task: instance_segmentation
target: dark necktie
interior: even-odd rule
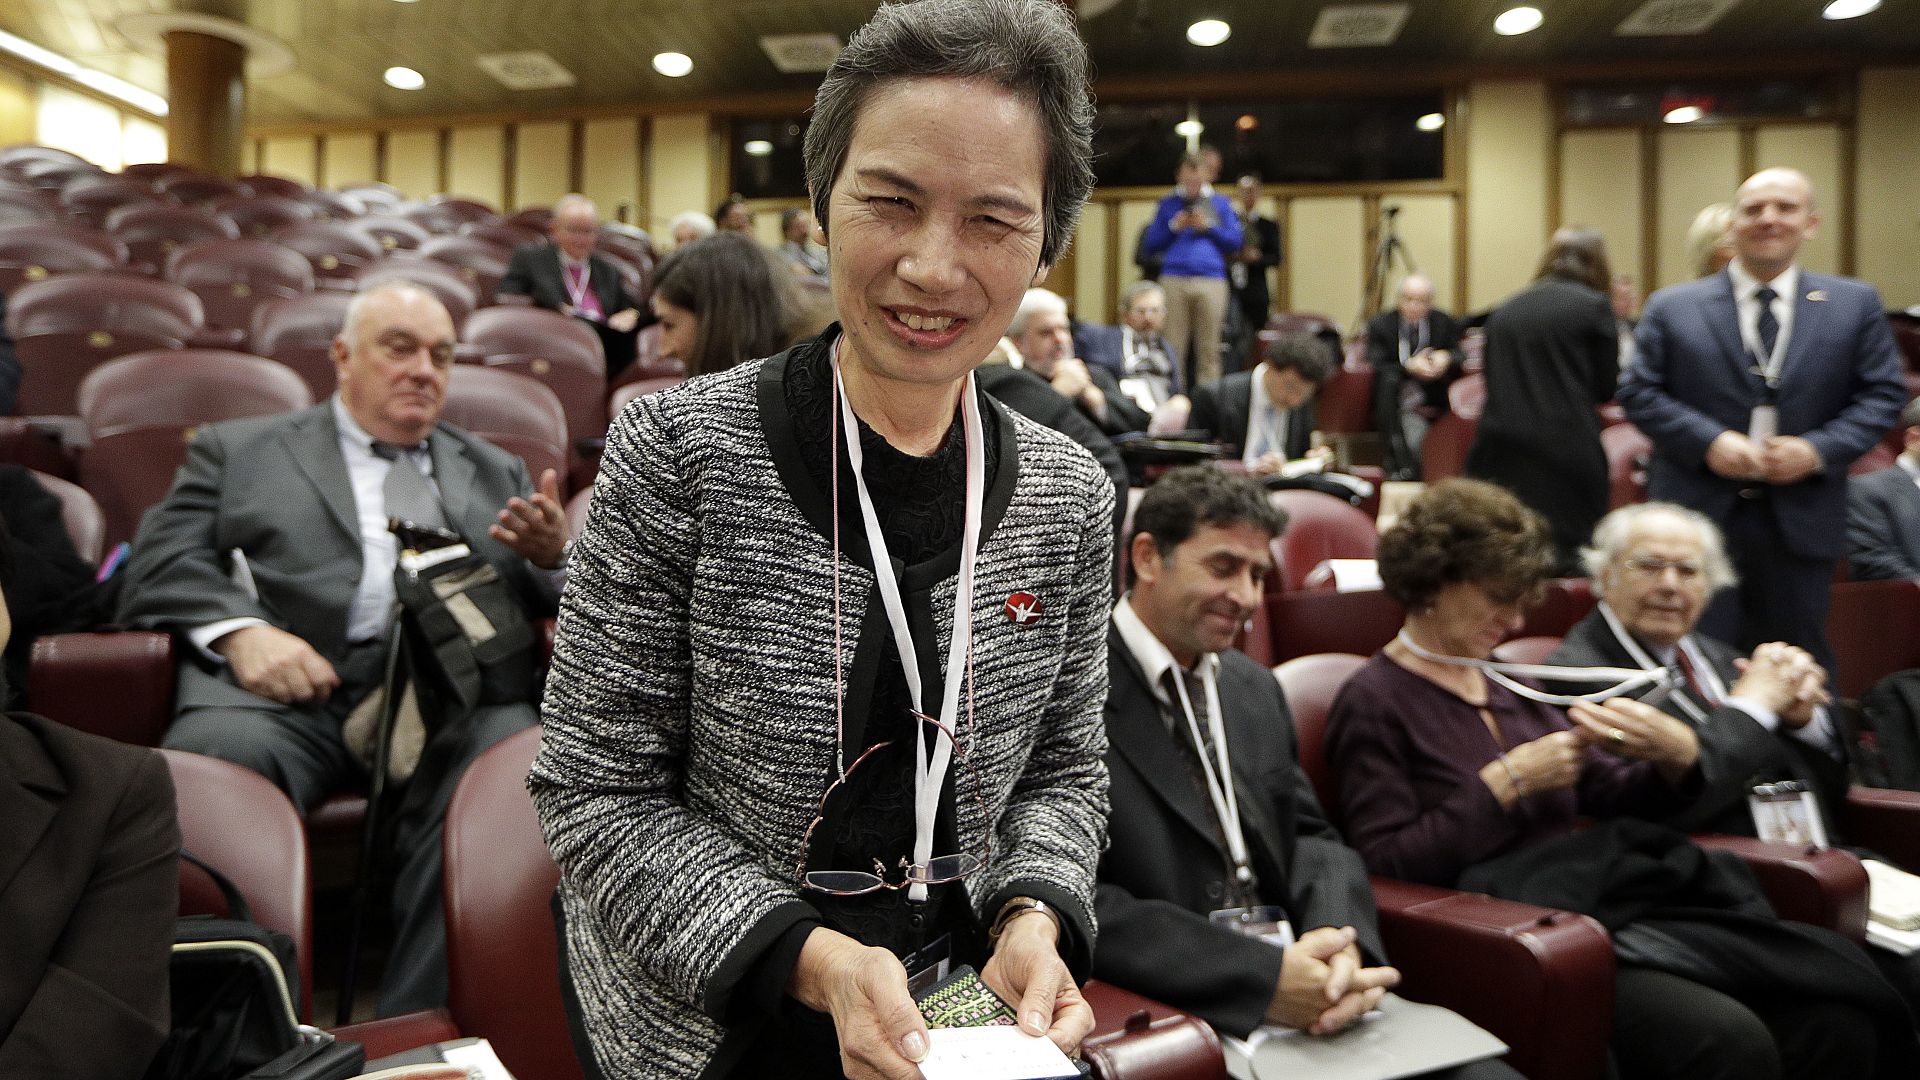
[[[444,513],[427,480],[416,463],[410,448],[376,440],[372,445],[372,453],[391,463],[383,488],[386,516],[420,525],[445,528],[447,523]]]
[[[1759,358],[1761,364],[1764,368],[1771,362],[1777,342],[1779,330],[1779,323],[1773,312],[1771,304],[1779,296],[1771,287],[1763,286],[1753,294],[1759,305],[1758,317],[1756,327],[1763,354]]]
[[[1406,345],[1406,355],[1410,357],[1417,353],[1421,347],[1421,340],[1423,327],[1422,323],[1417,322],[1407,324],[1405,329]]]
[[[1676,658],[1677,664],[1688,685],[1688,689],[1702,702],[1710,708],[1718,708],[1723,702],[1713,693],[1709,684],[1701,678],[1684,647],[1676,647]]]

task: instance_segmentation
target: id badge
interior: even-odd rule
[[[1751,441],[1760,442],[1778,435],[1778,423],[1777,406],[1768,404],[1754,406],[1750,418],[1748,437]]]
[[[1820,809],[1813,793],[1796,780],[1775,784],[1763,784],[1755,787],[1748,799],[1758,838],[1764,841],[1825,850],[1829,845]]]
[[[943,934],[931,943],[905,958],[902,962],[908,977],[908,987],[910,995],[917,995],[939,983],[947,977],[951,968],[951,936]]]
[[[1295,939],[1284,910],[1277,905],[1256,905],[1215,910],[1209,913],[1209,919],[1215,925],[1230,929],[1245,936],[1257,938],[1281,948],[1291,947]]]

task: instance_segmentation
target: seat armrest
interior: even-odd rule
[[[1533,1080],[1593,1080],[1603,1074],[1612,1024],[1615,963],[1609,934],[1591,917],[1477,894],[1375,877],[1372,881],[1388,958],[1404,975],[1398,992],[1409,999],[1448,1007],[1497,1035],[1511,1047],[1505,1062]]]
[[[463,1037],[448,1011],[442,1008],[414,1012],[331,1028],[331,1033],[338,1038],[361,1043],[366,1051],[366,1057],[369,1062],[408,1050]]]
[[[1841,831],[1848,843],[1881,855],[1910,872],[1920,872],[1920,792],[1895,789],[1855,787],[1850,790],[1844,807]]]
[[[1768,843],[1754,838],[1713,834],[1692,837],[1702,847],[1734,853],[1747,863],[1779,916],[1833,930],[1857,942],[1864,942],[1867,916],[1867,876],[1857,857],[1847,851]]]
[[[173,717],[175,674],[172,637],[152,630],[48,635],[35,641],[31,659],[28,705],[35,712],[73,728],[136,745],[158,746]]]
[[[1087,983],[1082,991],[1095,1013],[1095,1028],[1082,1045],[1082,1054],[1099,1080],[1227,1080],[1225,1062],[1219,1038],[1207,1022],[1122,988],[1094,980]]]

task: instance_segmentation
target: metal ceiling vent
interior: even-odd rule
[[[1614,32],[1616,36],[1691,36],[1704,34],[1724,15],[1738,4],[1740,0],[1648,0],[1618,25]]]
[[[540,90],[570,87],[577,83],[574,75],[548,54],[540,50],[482,55],[475,60],[478,66],[507,88],[518,91]]]
[[[1388,46],[1395,42],[1408,17],[1411,5],[1402,3],[1327,6],[1321,9],[1311,32],[1308,44],[1313,48],[1347,48]]]
[[[759,39],[760,46],[773,64],[781,73],[796,74],[821,74],[827,71],[842,49],[841,40],[831,32],[764,36]]]

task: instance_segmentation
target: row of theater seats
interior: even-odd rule
[[[554,969],[552,925],[546,907],[557,873],[541,839],[522,783],[539,737],[530,731],[489,752],[464,776],[448,816],[446,894],[453,984],[447,1009],[350,1028],[377,1053],[466,1033],[488,1036],[516,1074],[532,1080],[578,1076],[567,1046],[556,986],[525,973]],[[1589,917],[1482,896],[1376,878],[1373,882],[1389,952],[1406,974],[1405,994],[1456,1008],[1512,1045],[1509,1062],[1530,1077],[1594,1078],[1606,1054],[1614,960],[1606,932]],[[289,932],[302,947],[303,979],[309,981],[312,940],[307,831],[284,796],[261,778],[220,762],[171,753],[188,845],[230,872],[264,920]],[[137,743],[157,738],[169,715],[173,670],[170,638],[159,634],[127,633],[46,638],[35,652],[33,706],[67,724]],[[1863,938],[1866,878],[1856,859],[1844,852],[1779,849],[1736,837],[1706,839],[1747,859],[1781,914]],[[1302,762],[1325,806],[1339,806],[1336,785],[1323,756],[1325,718],[1338,687],[1363,660],[1357,653],[1319,653],[1292,659],[1275,669],[1295,717]],[[1856,789],[1842,823],[1850,838],[1920,870],[1920,795]],[[1168,1038],[1187,1065],[1167,1076],[1221,1076],[1216,1048],[1188,1026]],[[1171,1012],[1111,987],[1089,988],[1107,1032],[1141,1008],[1163,1017]],[[1536,656],[1558,643],[1556,636],[1512,641],[1509,655]],[[207,892],[191,873],[183,886],[185,911],[201,910]],[[1920,585],[1905,584],[1904,618],[1920,624]],[[1894,604],[1891,590],[1881,590],[1876,606]]]

